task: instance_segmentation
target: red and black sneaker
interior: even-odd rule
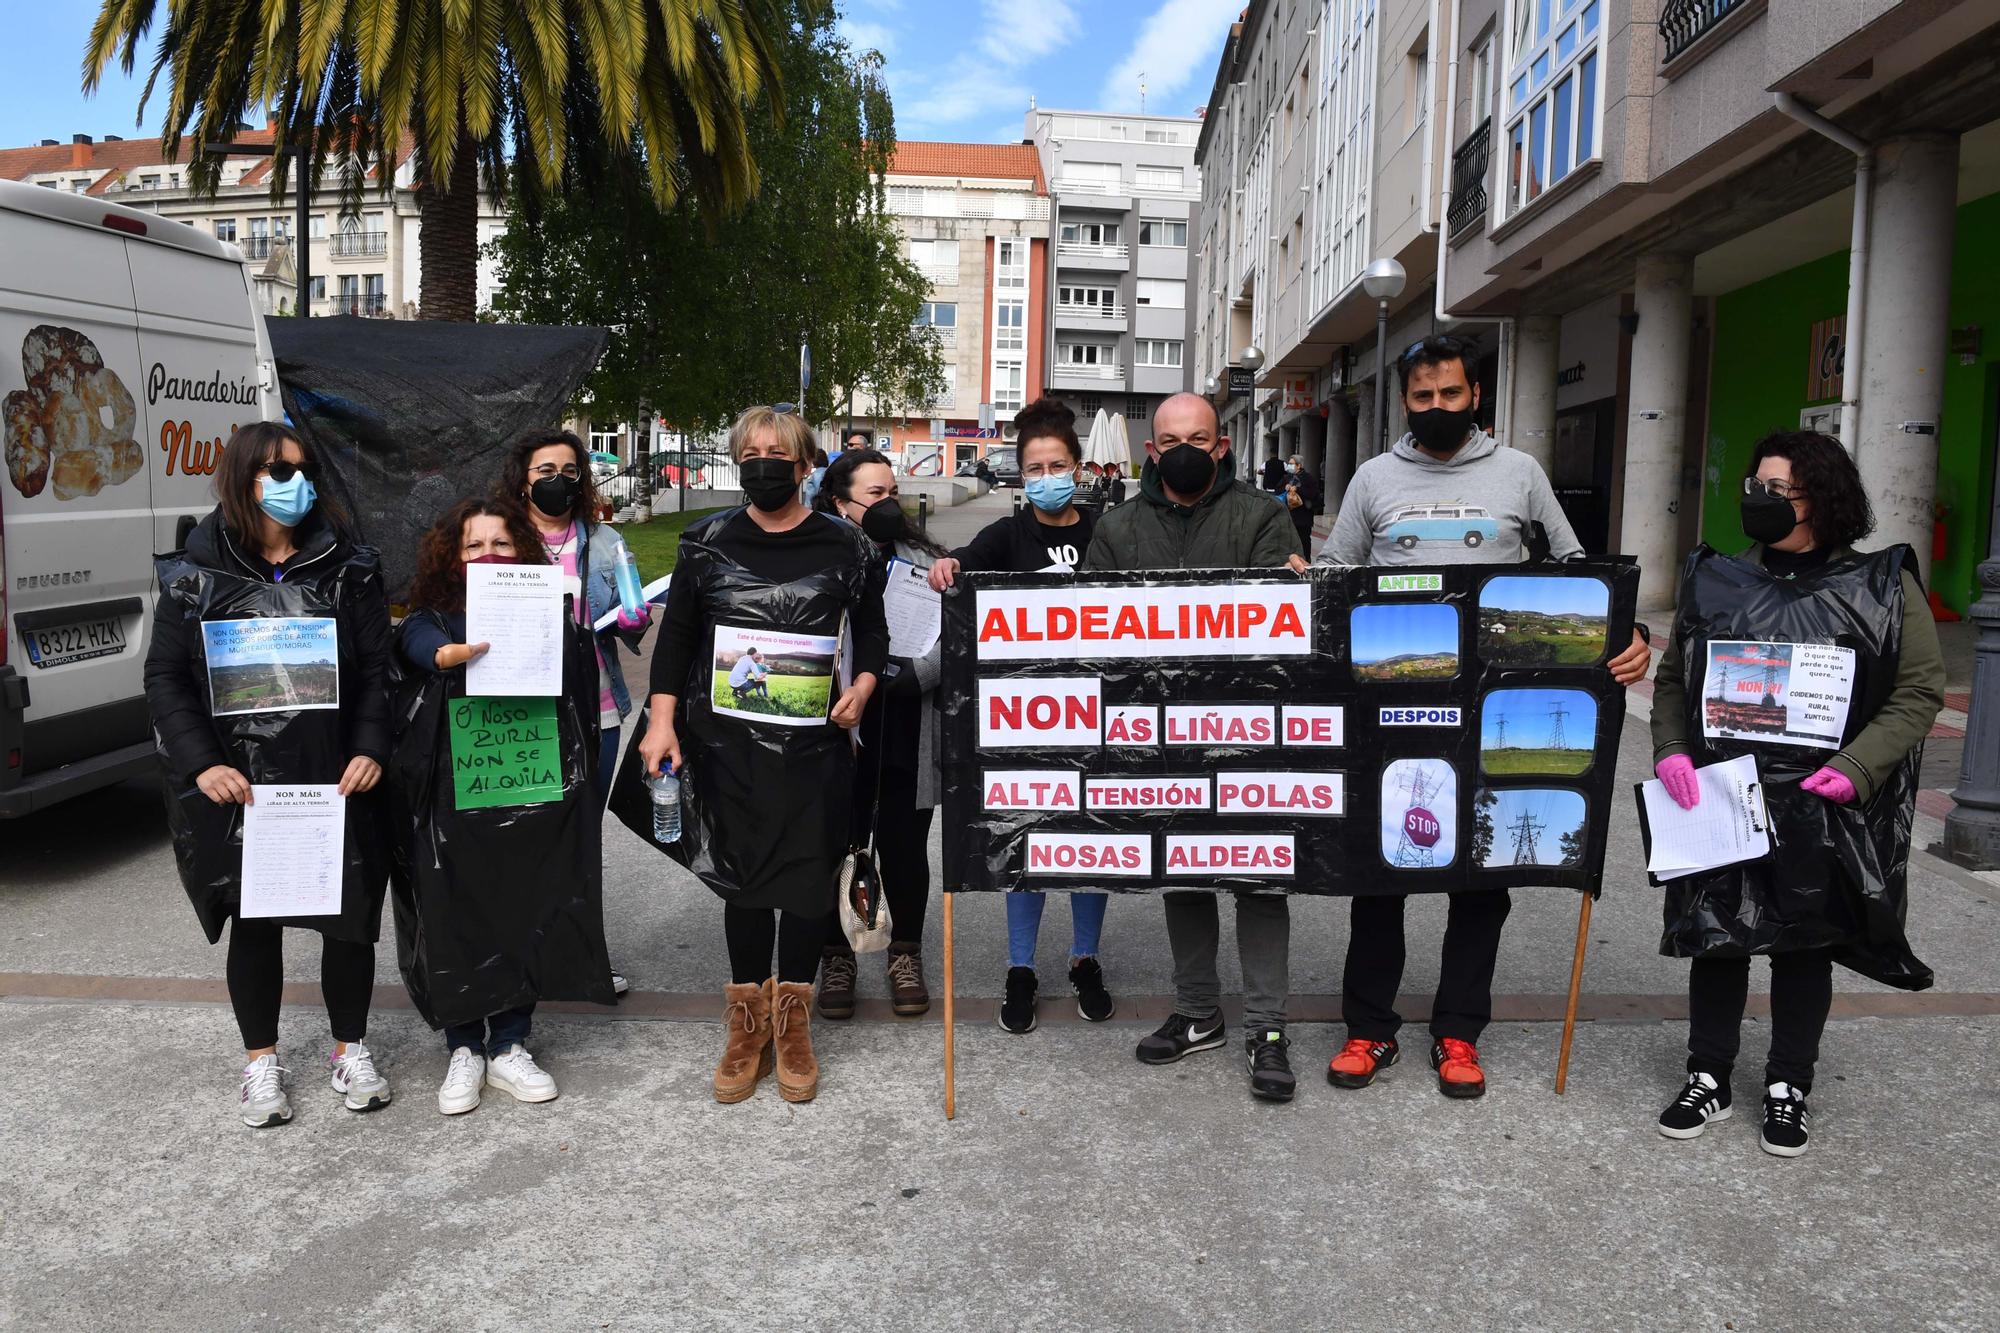
[[[1399,1045],[1393,1040],[1375,1040],[1351,1037],[1329,1063],[1326,1077],[1331,1085],[1347,1088],[1361,1088],[1370,1085],[1380,1071],[1396,1063],[1399,1056]]]
[[[1434,1040],[1431,1055],[1431,1066],[1437,1072],[1440,1091],[1448,1098],[1469,1099],[1481,1097],[1487,1089],[1484,1074],[1475,1044],[1449,1038]]]

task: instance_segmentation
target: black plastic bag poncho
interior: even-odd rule
[[[1705,678],[1710,641],[1837,645],[1855,652],[1855,675],[1842,743],[1847,745],[1885,703],[1897,674],[1904,603],[1901,572],[1915,560],[1905,545],[1839,560],[1792,580],[1780,579],[1756,564],[1699,546],[1683,572],[1675,631],[1688,673],[1687,736],[1697,766],[1749,754],[1756,758],[1777,845],[1769,858],[1665,885],[1663,955],[1691,957],[1738,957],[1831,947],[1842,965],[1881,983],[1909,990],[1927,989],[1934,979],[1905,939],[1906,879],[1921,748],[1913,749],[1867,802],[1841,806],[1800,788],[1799,783],[1821,767],[1835,751],[1773,737],[1754,739],[1703,736],[1705,713],[1715,689]]]
[[[848,614],[865,593],[874,554],[858,528],[853,529],[854,559],[790,583],[774,583],[733,561],[709,540],[740,511],[729,510],[694,524],[682,536],[675,580],[690,579],[699,603],[703,641],[681,692],[676,724],[684,759],[681,838],[667,846],[652,842],[650,797],[637,750],[646,728],[644,718],[636,727],[612,794],[611,809],[634,833],[691,870],[730,905],[822,915],[834,907],[833,873],[848,846],[855,761],[849,733],[831,722],[799,727],[747,720],[715,711],[712,699],[716,625],[837,638]],[[827,703],[839,697],[836,680]]]
[[[254,784],[337,784],[354,754],[348,713],[362,707],[362,694],[371,687],[357,659],[354,626],[363,605],[383,598],[377,557],[372,548],[356,546],[326,568],[306,567],[275,583],[205,566],[180,551],[155,559],[161,595],[184,618],[194,622],[265,618],[333,618],[337,623],[340,708],[227,714],[210,718],[228,761]],[[244,806],[214,803],[191,783],[185,786],[168,777],[166,810],[180,878],[211,945],[240,906]],[[378,788],[346,798],[341,909],[337,915],[270,918],[277,925],[316,930],[329,937],[362,944],[377,941],[389,870],[383,793]],[[202,633],[190,636],[191,669],[195,680],[209,679]],[[171,775],[175,768],[163,741],[158,744],[163,766]]]
[[[590,634],[566,619],[564,693],[554,701],[560,764],[560,800],[458,809],[451,734],[451,707],[466,700],[464,669],[430,674],[405,691],[397,719],[400,730],[388,774],[395,833],[392,884],[400,970],[417,1011],[435,1028],[474,1021],[539,1000],[578,1000],[614,1004],[602,915],[601,817],[594,785],[599,736],[596,664]]]

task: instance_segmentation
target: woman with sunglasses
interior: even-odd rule
[[[1768,1154],[1795,1158],[1808,1147],[1808,1107],[1837,962],[1882,984],[1921,991],[1933,978],[1905,939],[1906,871],[1921,745],[1942,705],[1945,679],[1935,627],[1908,547],[1859,554],[1853,545],[1874,529],[1871,508],[1855,464],[1837,440],[1810,431],[1769,435],[1755,445],[1741,503],[1741,523],[1752,544],[1738,559],[1698,547],[1682,575],[1674,632],[1657,672],[1652,722],[1657,775],[1676,804],[1691,810],[1704,801],[1696,767],[1752,755],[1780,851],[1772,857],[1667,884],[1661,954],[1691,958],[1687,1083],[1658,1119],[1663,1136],[1689,1140],[1732,1114],[1731,1080],[1754,955],[1771,959],[1770,1052],[1765,1068],[1761,1145]]]
[[[215,477],[218,506],[193,529],[183,550],[157,560],[160,591],[144,673],[146,695],[168,784],[168,815],[183,885],[212,944],[231,921],[226,970],[229,993],[246,1052],[237,1108],[245,1124],[260,1128],[284,1124],[293,1114],[277,1049],[283,970],[282,931],[287,925],[321,934],[321,986],[334,1042],[326,1063],[332,1087],[352,1112],[387,1106],[392,1093],[364,1042],[388,863],[386,838],[374,794],[390,744],[390,632],[377,555],[355,541],[338,506],[317,494],[318,461],[310,445],[282,424],[254,423],[232,434]],[[243,809],[254,801],[253,784],[335,784],[347,807],[339,911],[324,916],[246,918],[241,914]],[[259,647],[287,636],[309,638],[317,651],[306,660]],[[331,652],[333,670],[326,674],[318,652]]]
[[[617,764],[620,726],[633,707],[616,648],[621,641],[634,654],[650,621],[650,604],[635,615],[624,612],[618,599],[616,576],[628,548],[615,528],[597,521],[601,503],[583,441],[568,430],[536,429],[519,436],[506,450],[496,494],[525,508],[552,562],[560,564],[573,592],[578,623],[593,626],[608,613],[617,611],[615,625],[595,634],[600,732],[595,785],[601,811]],[[613,991],[622,996],[630,987],[625,976],[615,968],[612,975]]]
[[[968,545],[936,561],[930,572],[931,586],[941,592],[952,586],[959,571],[1072,571],[1080,566],[1094,529],[1093,515],[1073,502],[1084,466],[1073,411],[1059,400],[1043,398],[1024,407],[1015,417],[1024,490],[1029,504],[981,530]],[[1045,898],[1041,892],[1018,891],[1005,894],[1009,941],[1009,967],[999,1021],[1004,1030],[1022,1035],[1035,1029],[1038,979],[1034,964]],[[1099,1023],[1116,1012],[1096,956],[1109,897],[1103,893],[1071,893],[1072,941],[1068,974],[1081,1017]]]
[[[892,927],[886,967],[892,1010],[898,1016],[922,1016],[931,1006],[920,953],[930,891],[929,836],[934,809],[940,801],[933,695],[941,669],[940,644],[918,658],[890,657],[885,686],[872,694],[858,732],[861,741],[853,790],[853,840],[863,845],[871,830]],[[926,572],[945,551],[912,528],[902,507],[895,473],[886,456],[866,445],[851,444],[829,465],[814,508],[858,527],[887,560],[895,558]],[[820,1014],[828,1019],[851,1019],[855,1006],[856,958],[836,920],[829,932],[817,1001]]]
[[[812,431],[799,416],[759,405],[740,414],[730,432],[730,450],[749,504],[692,523],[684,532],[653,661],[647,728],[637,748],[644,773],[682,775],[682,836],[663,850],[697,874],[724,902],[723,925],[731,978],[725,990],[726,1045],[712,1082],[716,1101],[735,1104],[752,1096],[760,1079],[775,1069],[780,1096],[791,1103],[813,1099],[820,1079],[810,1031],[812,993],[836,900],[833,877],[848,844],[854,769],[852,729],[859,723],[886,665],[888,637],[876,556],[860,530],[805,507],[798,494],[815,457]],[[736,699],[728,682],[735,663],[754,644],[770,659],[770,699]],[[842,637],[851,638],[851,659],[835,660]]]

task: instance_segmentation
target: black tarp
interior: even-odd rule
[[[1880,983],[1911,990],[1927,989],[1934,979],[1931,970],[1916,958],[1904,934],[1908,858],[1922,747],[1907,755],[1866,803],[1838,805],[1798,786],[1836,752],[1830,747],[1798,743],[1784,733],[1704,736],[1704,719],[1720,684],[1706,680],[1710,642],[1837,646],[1854,652],[1855,671],[1841,744],[1849,743],[1889,698],[1897,670],[1904,603],[1901,573],[1916,570],[1915,557],[1905,545],[1836,561],[1793,579],[1780,579],[1761,566],[1702,546],[1692,553],[1683,572],[1674,632],[1686,667],[1687,736],[1698,767],[1748,754],[1755,757],[1776,846],[1770,857],[1712,875],[1672,881],[1665,888],[1662,952],[1670,956],[1730,957],[1831,947],[1841,964]]]
[[[1555,564],[1317,569],[1302,577],[1274,570],[1211,570],[1087,575],[963,574],[945,599],[941,734],[946,885],[949,890],[1258,889],[1344,895],[1555,885],[1599,889],[1625,695],[1601,664],[1630,644],[1638,569],[1626,560],[1602,559]],[[1022,684],[1067,679],[1095,682],[1100,738],[981,746],[982,711]],[[1236,592],[1287,589],[1309,594],[1309,651],[1288,654],[1203,643],[1201,618],[1238,600]],[[1181,629],[1170,606],[1156,613],[1174,647],[1167,657],[1120,656],[1083,644],[1100,592],[1163,594],[1190,589],[1191,617]],[[1271,739],[1113,744],[1113,709],[1150,708],[1152,725],[1164,733],[1171,708],[1193,708],[1192,720],[1268,717]],[[1030,875],[1030,856],[1062,853],[1049,838],[1125,836],[1150,873],[1111,874],[1104,865],[1044,863]],[[1201,803],[1162,809],[1090,808],[1090,779],[1142,779],[1122,792],[1161,795],[1175,778],[1201,785]],[[1011,615],[1010,592],[1050,592],[1050,616],[1011,626],[1045,638],[987,650],[991,614]],[[993,799],[1034,798],[1033,781],[1000,774],[1043,773],[1044,797],[1074,777],[1084,799],[1057,809],[994,808]],[[1505,744],[1481,747],[1487,711],[1519,710]],[[1119,611],[1097,616],[1098,644],[1116,644]],[[1260,859],[1276,849],[1255,839],[1283,840],[1287,866]],[[1235,788],[1230,811],[1220,810],[1225,782]],[[1330,708],[1342,710],[1337,742],[1331,731]],[[1307,729],[1295,744],[1285,730],[1296,721]],[[1311,804],[1323,792],[1337,809]]]
[[[459,499],[491,490],[506,441],[527,428],[555,424],[605,348],[607,334],[600,328],[370,319],[270,317],[266,319],[288,419],[328,460],[334,475],[321,481],[355,516],[364,538],[383,552],[385,578],[392,600],[408,585],[419,540],[437,516]]]

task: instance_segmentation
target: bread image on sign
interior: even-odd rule
[[[0,407],[4,422],[6,467],[12,485],[25,499],[37,496],[51,483],[60,502],[98,494],[106,485],[118,485],[139,472],[144,456],[133,434],[136,424],[136,401],[116,373],[107,368],[96,345],[80,331],[57,326],[37,325],[23,339],[21,358],[25,388],[8,393]]]

